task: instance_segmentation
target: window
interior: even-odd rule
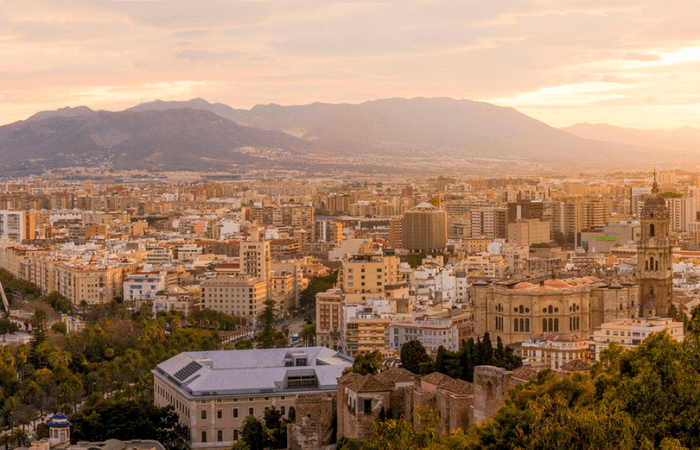
[[[238,440],[239,434],[239,430],[235,429],[233,431],[233,440],[236,441]]]
[[[207,441],[207,434],[206,430],[202,430],[201,433],[201,441],[202,443],[206,443]]]
[[[223,430],[217,430],[217,442],[222,442],[223,440]]]
[[[254,415],[254,409],[255,408],[251,407],[249,409],[249,415]]]
[[[364,413],[367,414],[371,414],[372,407],[371,404],[371,399],[365,399],[364,402]]]
[[[201,418],[202,420],[206,419],[206,410],[202,410],[201,413]]]
[[[222,409],[217,409],[217,419],[222,419],[223,415],[222,413]]]
[[[285,414],[285,406],[281,406],[280,409],[281,415],[284,416]]]
[[[518,319],[516,318],[514,318],[514,332],[518,332],[519,330],[518,324]]]
[[[233,411],[233,418],[238,418],[238,408],[234,408]]]

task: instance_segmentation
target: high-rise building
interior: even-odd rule
[[[0,235],[7,234],[10,239],[19,242],[25,239],[35,239],[35,220],[34,211],[6,211],[0,211]]]
[[[512,223],[522,219],[543,219],[544,202],[522,201],[508,203],[508,223]]]
[[[412,251],[428,251],[443,250],[447,243],[447,237],[446,214],[444,210],[441,210],[427,203],[422,203],[411,210],[404,213],[403,224],[403,247]]]

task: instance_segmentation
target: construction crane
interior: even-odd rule
[[[4,307],[4,310],[7,312],[11,311],[10,310],[9,305],[4,289],[1,282],[0,283],[0,294],[1,294]]]

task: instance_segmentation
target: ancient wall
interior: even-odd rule
[[[510,380],[511,372],[504,369],[492,366],[476,366],[474,372],[474,380],[473,384],[474,392],[474,401],[473,416],[470,423],[479,423],[493,416],[504,403],[507,397]]]

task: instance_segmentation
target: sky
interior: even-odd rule
[[[700,127],[700,1],[696,0],[578,0],[556,1],[534,0],[401,0],[397,1],[253,0],[246,1],[132,0],[2,0],[0,19],[0,125],[24,119],[39,111],[84,105],[94,109],[117,110],[153,100],[187,100],[195,97],[247,109],[259,104],[355,103],[389,97],[445,97],[483,101],[513,108],[553,126],[561,127],[580,122],[605,123],[626,127],[672,129],[686,126]]]

